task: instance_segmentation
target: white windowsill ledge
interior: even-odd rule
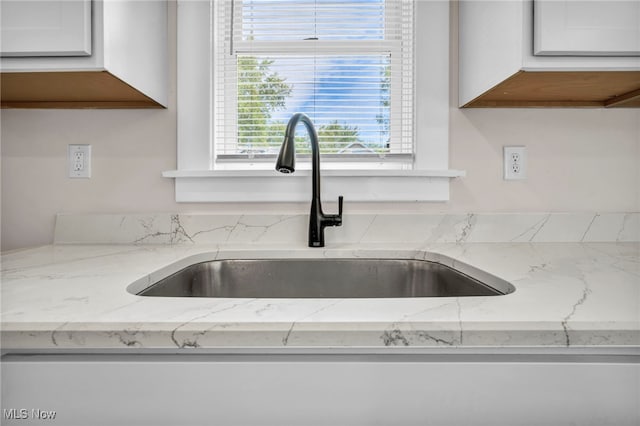
[[[308,202],[311,196],[310,170],[300,170],[293,174],[281,174],[274,170],[219,171],[207,170],[177,170],[162,172],[164,177],[175,178],[176,202]],[[465,171],[455,170],[322,170],[322,200],[335,201],[339,195],[344,195],[345,201],[376,202],[449,201],[449,179],[466,176]]]
[[[327,170],[321,169],[321,174],[323,178],[328,176],[349,178],[350,177],[423,177],[446,178],[466,177],[466,172],[462,170],[381,170]],[[311,176],[311,171],[307,169],[303,169],[289,175],[280,173],[275,170],[174,170],[161,172],[163,177],[172,178],[207,178],[230,177],[301,177]]]

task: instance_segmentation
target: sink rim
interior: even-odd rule
[[[217,257],[213,252],[211,257],[200,255],[195,255],[184,258],[156,271],[129,285],[126,290],[129,295],[146,298],[153,298],[158,296],[139,295],[161,281],[187,268],[203,263],[214,262],[237,261],[313,261],[321,262],[332,261],[401,261],[424,262],[438,264],[452,269],[498,292],[500,296],[507,296],[516,292],[516,287],[511,283],[483,270],[445,255],[431,252],[423,252],[415,256],[346,256],[319,257],[315,256],[291,256],[290,251],[288,256],[235,256],[225,256]],[[409,299],[435,298],[433,296],[417,296],[415,297],[387,297],[394,300]],[[179,296],[161,296],[160,299],[174,298],[179,299],[189,299],[189,297]],[[438,296],[439,298],[474,297],[490,297],[488,296]],[[288,300],[297,299],[297,297],[277,297],[272,299],[281,299]],[[246,297],[246,299],[266,299],[263,297]],[[356,297],[352,299],[370,299],[374,297]],[[218,299],[233,299],[222,297],[214,297]],[[333,299],[343,299],[341,296]],[[386,299],[377,297],[376,299]]]

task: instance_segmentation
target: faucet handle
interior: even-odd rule
[[[338,214],[322,214],[322,227],[329,226],[341,226],[342,224],[343,200],[343,196],[339,196],[338,201]]]

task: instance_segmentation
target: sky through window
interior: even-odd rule
[[[350,147],[368,147],[371,152],[387,152],[389,139],[391,54],[386,52],[355,54],[341,54],[338,47],[335,52],[325,48],[318,54],[314,51],[323,41],[348,43],[365,41],[371,43],[385,40],[385,0],[330,1],[324,0],[244,0],[242,4],[242,40],[251,45],[270,45],[276,51],[279,44],[291,42],[309,42],[301,52],[255,55],[258,64],[264,64],[267,69],[262,77],[264,81],[280,81],[289,88],[283,103],[269,111],[265,132],[254,130],[239,139],[239,144],[245,142],[245,150],[266,145],[266,150],[277,148],[281,142],[281,129],[294,112],[303,112],[311,117],[319,131],[321,141],[326,143],[325,152],[339,152]],[[249,109],[260,110],[260,100],[253,99]],[[241,93],[238,100],[239,109],[246,106]],[[265,87],[261,92],[264,96],[276,96]]]

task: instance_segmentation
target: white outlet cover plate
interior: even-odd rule
[[[526,146],[504,146],[504,154],[503,158],[504,170],[504,180],[526,180],[527,170]]]
[[[76,145],[70,144],[68,147],[68,174],[69,178],[91,178],[91,145],[85,144],[80,144]],[[82,153],[82,161],[78,164],[76,157],[76,153]]]

